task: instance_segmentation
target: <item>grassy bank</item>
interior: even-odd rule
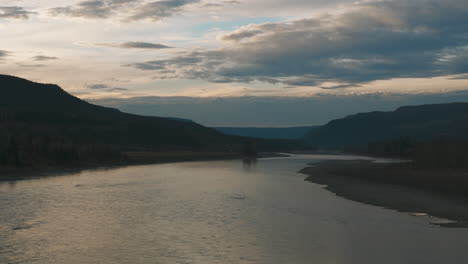
[[[305,180],[327,186],[325,188],[344,198],[409,213],[417,213],[422,212],[436,217],[449,219],[458,222],[447,226],[459,226],[468,227],[468,171],[452,169],[420,169],[413,167],[410,163],[392,164],[382,164],[358,160],[360,161],[329,161],[315,164],[300,171],[310,176]]]

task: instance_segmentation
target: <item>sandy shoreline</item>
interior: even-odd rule
[[[399,178],[392,179],[385,182],[380,178],[385,177],[390,177],[394,174],[398,173],[398,177],[404,175],[407,179],[411,178],[411,173],[424,173],[410,169],[403,170],[402,167],[393,168],[388,164],[377,164],[370,161],[356,160],[354,161],[328,161],[314,164],[300,171],[300,172],[309,176],[304,180],[325,186],[324,188],[332,192],[341,197],[351,200],[395,210],[415,215],[427,215],[452,221],[453,223],[437,224],[446,227],[463,227],[468,228],[468,197],[461,195],[450,195],[443,191],[439,190],[434,190],[423,185],[423,188],[416,188],[413,181],[399,182]]]

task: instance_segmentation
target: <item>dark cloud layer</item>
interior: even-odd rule
[[[220,8],[229,5],[236,5],[241,3],[240,1],[232,0],[228,1],[221,1],[214,3],[207,3],[203,5],[203,7],[212,8]]]
[[[319,87],[322,89],[326,89],[331,90],[336,89],[340,89],[355,88],[362,87],[361,85],[355,84],[344,84],[346,85],[341,85],[329,86]]]
[[[110,92],[115,91],[125,91],[129,89],[118,87],[111,87],[105,84],[91,84],[93,85],[88,85],[89,90],[90,89],[104,91]]]
[[[21,7],[15,6],[0,6],[0,19],[28,19],[30,15],[34,14],[34,12],[32,12],[25,10]]]
[[[44,67],[47,65],[41,64],[36,64],[20,63],[16,63],[17,66],[24,68],[39,68]]]
[[[77,4],[72,6],[58,7],[50,9],[50,13],[53,15],[65,15],[73,17],[78,17],[94,19],[103,19],[115,16],[122,17],[122,20],[127,21],[133,21],[149,19],[150,20],[157,21],[169,17],[178,12],[185,6],[194,3],[199,2],[199,0],[168,0],[156,1],[134,0],[89,0],[80,2]]]
[[[38,61],[56,60],[58,59],[57,57],[47,56],[42,55],[38,55],[38,56],[33,57],[33,60]]]
[[[74,17],[93,18],[107,18],[117,10],[121,8],[126,4],[129,4],[133,1],[129,0],[107,0],[109,1],[101,0],[89,0],[80,2],[74,6],[59,7],[50,9],[50,13],[53,15],[66,15]]]
[[[378,111],[391,111],[401,106],[437,103],[462,102],[468,102],[468,91],[452,92],[441,94],[391,94],[377,93],[357,95],[322,95],[315,97],[239,97],[217,98],[171,97],[148,97],[121,99],[98,99],[91,102],[117,108],[126,112],[145,115],[168,116],[192,119],[205,125],[212,126],[289,126],[312,125],[322,125],[334,119],[361,112]]]
[[[449,79],[454,80],[468,80],[468,74],[463,74],[461,75],[455,76]]]
[[[91,89],[95,89],[97,90],[110,88],[106,85],[102,84],[91,84],[93,85],[89,85],[88,88]]]
[[[164,49],[171,48],[171,47],[161,44],[157,43],[141,42],[125,42],[123,43],[99,43],[95,44],[96,46],[111,47],[115,48],[134,49]]]
[[[10,53],[8,51],[0,50],[0,60],[1,60],[6,57],[9,56]]]
[[[129,20],[134,20],[149,19],[155,21],[157,21],[171,16],[175,13],[180,11],[182,7],[191,4],[201,1],[199,0],[163,0],[161,1],[150,2],[140,6],[134,10],[133,15],[129,17]]]
[[[465,0],[449,0],[445,1],[425,0],[396,0],[394,1],[371,1],[359,2],[351,6],[343,13],[289,22],[271,23],[244,26],[221,37],[226,44],[223,49],[189,52],[169,59],[148,61],[131,65],[138,69],[155,71],[161,79],[176,78],[201,79],[215,82],[244,82],[259,81],[297,86],[315,86],[328,81],[344,83],[343,88],[376,80],[411,77],[428,77],[468,73],[468,6]]]

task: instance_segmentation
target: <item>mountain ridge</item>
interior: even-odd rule
[[[340,119],[333,120],[316,130],[306,135],[305,139],[309,144],[322,148],[341,148],[348,145],[364,145],[374,141],[382,141],[396,139],[400,137],[410,137],[414,140],[419,141],[424,141],[443,136],[452,139],[468,139],[468,103],[462,102],[454,102],[456,103],[438,104],[431,104],[416,106],[406,106],[400,107],[393,111],[384,112],[378,111],[354,114]]]
[[[185,119],[135,115],[122,112],[116,109],[91,104],[68,93],[57,85],[37,83],[13,76],[0,75],[0,167],[20,167],[79,166],[90,164],[97,166],[108,163],[120,165],[128,161],[149,163],[156,162],[206,158],[239,157],[247,145],[262,151],[284,150],[297,145],[296,141],[267,140],[226,135],[216,130]]]
[[[117,146],[126,150],[177,150],[181,149],[192,150],[200,150],[206,147],[223,148],[234,140],[213,129],[205,127],[196,123],[161,117],[140,116],[121,112],[119,110],[91,104],[71,95],[57,85],[36,83],[25,79],[7,75],[0,75],[0,125],[3,129],[0,134],[7,140],[13,138],[17,141],[28,141],[45,138],[52,138],[57,141],[77,145],[81,144]],[[3,142],[5,147],[9,142]]]
[[[318,128],[318,126],[296,126],[294,127],[281,127],[277,128],[273,127],[213,127],[213,128],[226,134],[231,135],[262,138],[269,139],[300,139],[304,137],[307,133],[313,130]]]

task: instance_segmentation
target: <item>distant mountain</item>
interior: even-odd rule
[[[230,141],[228,137],[211,128],[204,127],[196,123],[167,118],[141,116],[123,113],[118,110],[90,104],[69,94],[56,85],[35,83],[24,79],[0,74],[0,111],[4,117],[12,116],[8,119],[17,123],[22,122],[30,127],[40,124],[43,128],[47,124],[49,129],[48,133],[65,130],[65,135],[80,140],[96,141],[100,143],[125,145],[129,148],[138,148],[142,147],[155,149],[182,148],[199,148],[203,146],[226,143]]]
[[[78,114],[93,113],[98,110],[100,114],[107,113],[115,113],[120,111],[115,109],[105,108],[90,104],[75,97],[67,93],[58,86],[51,84],[40,84],[16,77],[5,75],[0,75],[0,110],[28,112],[28,111],[45,113],[48,112],[60,112],[68,114]]]
[[[331,121],[327,124],[307,134],[305,138],[309,145],[316,146],[320,148],[339,148],[352,145],[364,145],[371,142],[397,139],[401,137],[409,137],[415,141],[424,141],[442,137],[450,139],[468,139],[468,103],[452,103],[448,104],[440,104],[402,107],[392,112],[378,112],[362,113]]]
[[[114,109],[91,104],[69,94],[55,84],[42,84],[11,76],[0,75],[0,167],[32,167],[67,166],[71,164],[94,164],[99,165],[106,161],[113,164],[120,164],[129,157],[137,157],[141,160],[166,160],[170,159],[200,157],[218,157],[239,155],[247,145],[260,151],[286,150],[298,145],[298,141],[257,139],[226,135],[214,129],[205,127],[187,119],[143,116],[124,113]]]
[[[275,128],[271,128],[245,127],[215,127],[215,129],[219,131],[228,135],[233,135],[249,137],[253,137],[269,139],[301,139],[308,133],[318,128],[319,127],[313,126],[305,126],[301,127],[297,127]]]
[[[193,157],[217,157],[239,155],[247,144],[261,151],[283,150],[297,144],[297,141],[255,139],[226,135],[212,128],[208,128],[186,119],[142,116],[124,113],[114,109],[91,104],[69,94],[56,85],[37,83],[11,76],[0,75],[0,168],[67,166],[88,164],[99,165],[106,163],[119,164],[131,157],[147,161],[172,160],[181,157],[189,159]]]

